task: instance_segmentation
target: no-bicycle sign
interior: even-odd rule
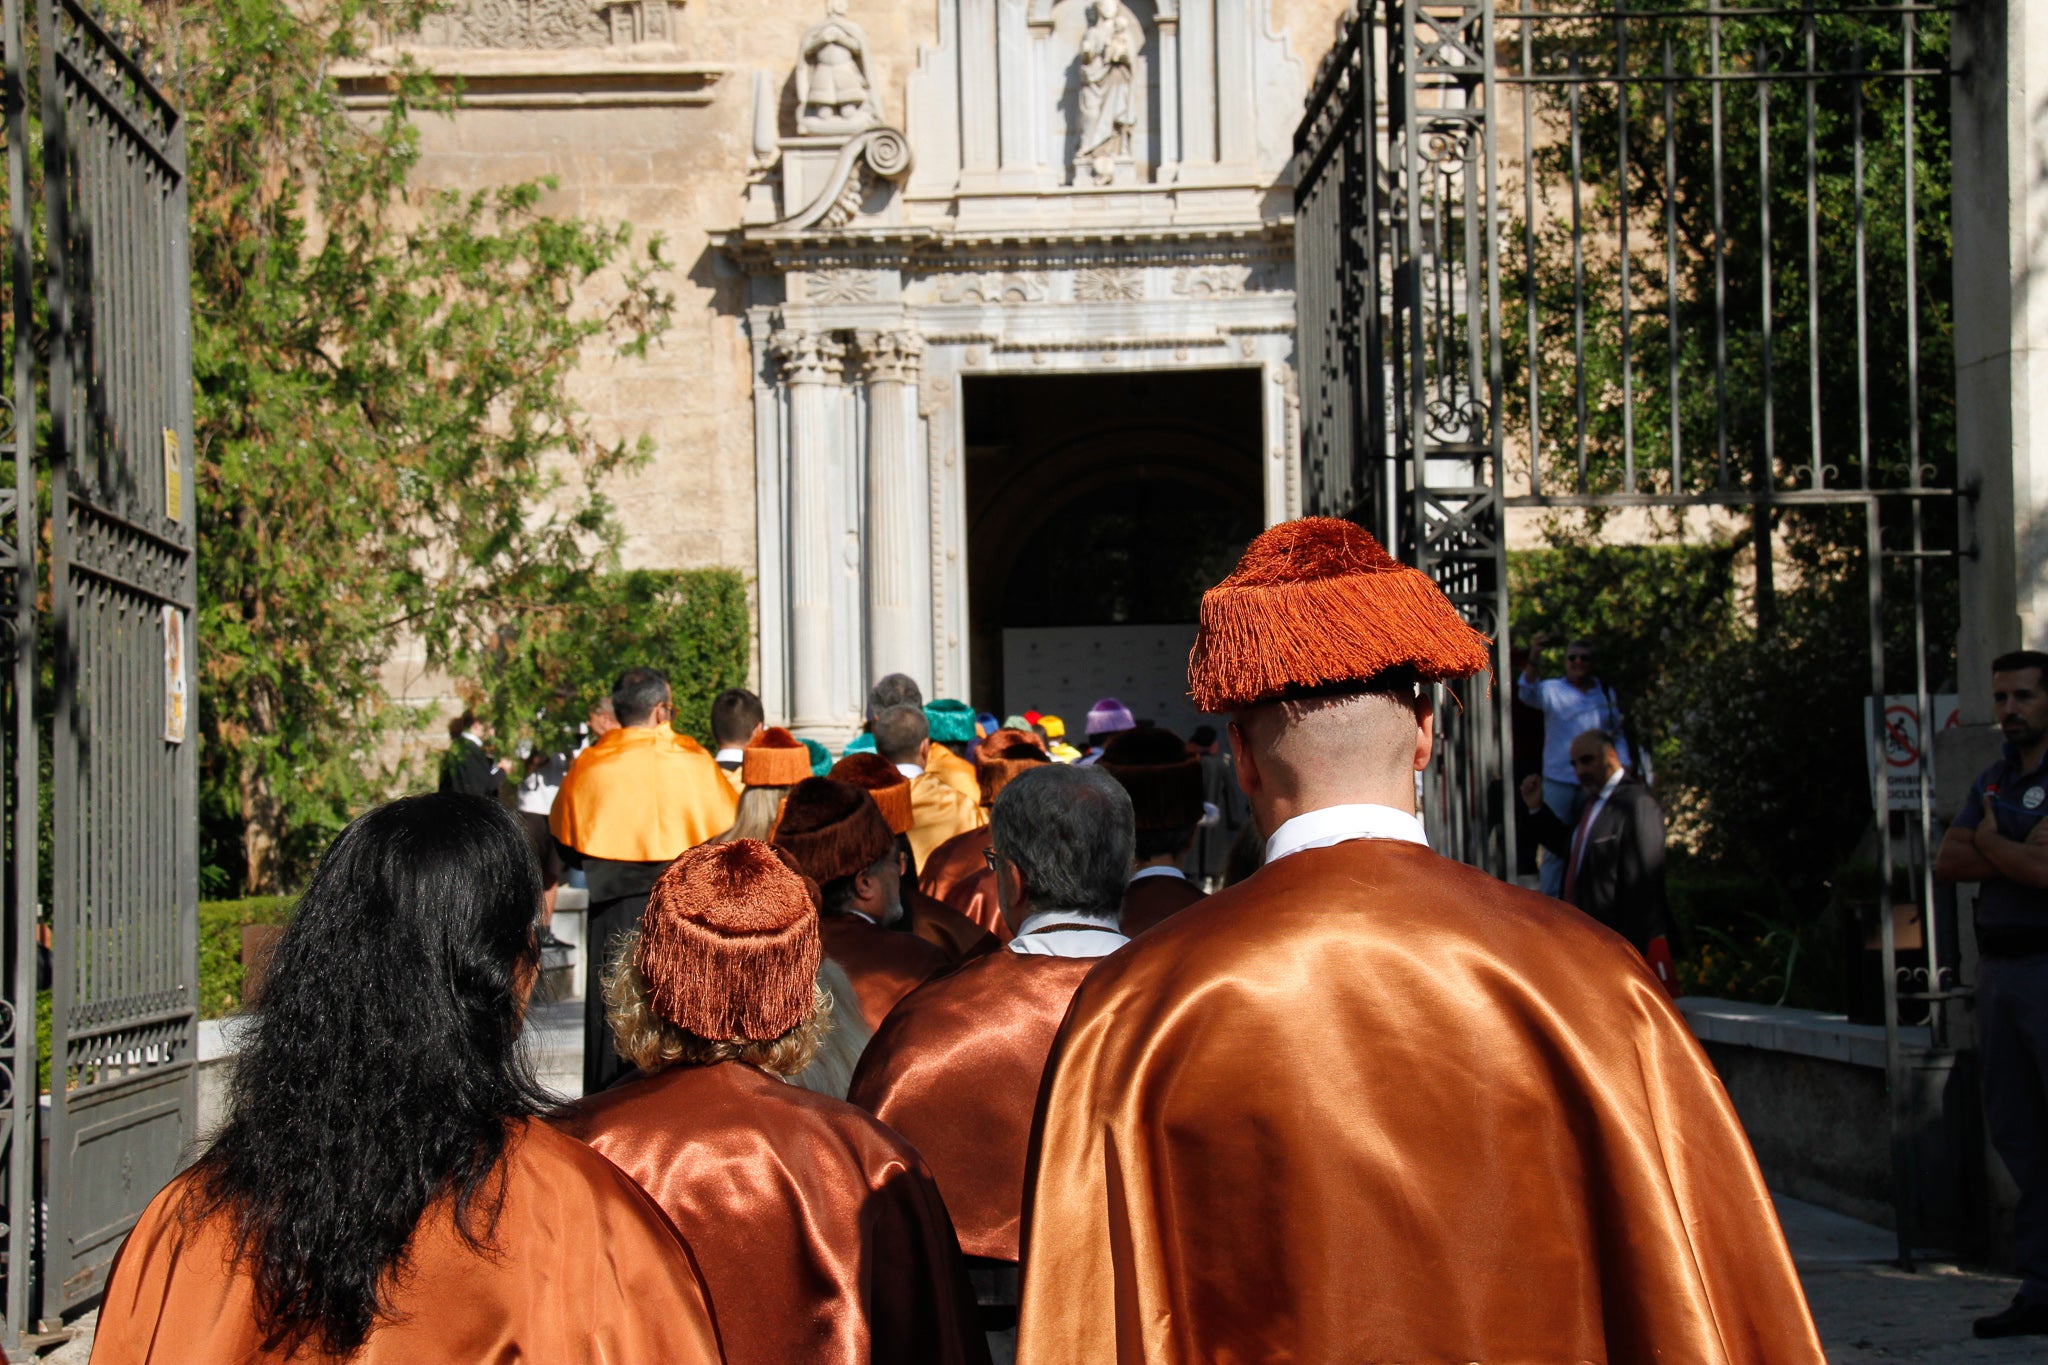
[[[1925,771],[1932,776],[1932,732],[1960,726],[1959,699],[1954,693],[1929,696],[1929,715],[1923,718],[1913,695],[1888,695],[1882,699],[1882,740],[1890,811],[1913,811],[1919,808],[1921,774],[1925,757]],[[1877,707],[1867,697],[1865,751],[1873,777],[1880,734]]]

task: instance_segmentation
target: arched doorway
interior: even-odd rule
[[[1078,729],[1087,702],[1100,694],[1122,694],[1141,715],[1185,729],[1194,717],[1184,695],[1184,664],[1201,592],[1228,572],[1245,543],[1263,524],[1261,377],[1256,369],[1228,369],[1170,373],[972,377],[964,381],[973,702],[999,714],[1029,706],[1059,712]]]

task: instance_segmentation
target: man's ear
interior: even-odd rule
[[[1415,771],[1425,770],[1428,766],[1433,752],[1434,740],[1434,703],[1432,694],[1428,691],[1420,691],[1417,696],[1414,710],[1417,724],[1417,734],[1412,766]]]
[[[1227,727],[1237,780],[1241,789],[1248,798],[1255,796],[1262,786],[1262,776],[1244,731],[1239,722],[1234,719],[1229,722]]]

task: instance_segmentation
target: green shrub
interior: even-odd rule
[[[281,925],[288,919],[296,897],[273,896],[221,901],[201,901],[199,908],[199,1018],[214,1019],[233,1013],[241,1007],[242,985],[241,930],[248,925]]]

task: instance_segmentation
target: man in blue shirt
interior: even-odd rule
[[[1561,678],[1541,679],[1538,669],[1539,654],[1552,637],[1539,633],[1532,638],[1528,658],[1517,686],[1522,703],[1541,711],[1544,717],[1543,802],[1568,830],[1575,826],[1587,797],[1572,768],[1571,744],[1583,732],[1598,730],[1613,736],[1620,761],[1627,768],[1635,762],[1612,689],[1596,678],[1594,646],[1582,639],[1566,644],[1564,674]],[[1565,872],[1565,859],[1547,851],[1540,868],[1542,892],[1553,897],[1561,897]]]
[[[1977,1337],[2048,1334],[2048,820],[2048,653],[2024,649],[1993,660],[1993,709],[2006,741],[2003,757],[1977,779],[1969,799],[1942,841],[1935,865],[1937,878],[1980,883],[1975,922],[1980,951],[1977,998],[1985,1105],[1990,1136],[2021,1192],[2015,1215],[2015,1248],[2023,1282],[2010,1308],[1975,1322]]]

